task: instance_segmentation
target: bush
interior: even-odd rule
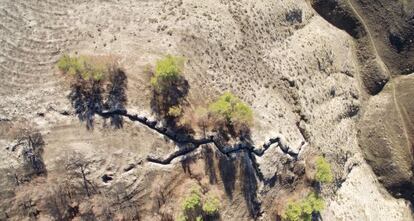
[[[201,207],[201,194],[198,189],[194,189],[190,192],[192,193],[186,198],[185,199],[182,206],[184,211],[189,211],[194,210]]]
[[[226,92],[221,96],[219,97],[217,101],[209,105],[209,111],[211,114],[219,119],[223,119],[227,124],[232,125],[239,124],[249,126],[253,125],[253,113],[250,107],[230,92]]]
[[[59,60],[57,64],[58,69],[62,71],[63,73],[67,73],[71,75],[75,75],[77,72],[81,72],[81,71],[84,67],[84,62],[81,58],[75,57],[71,57],[68,55],[63,55]]]
[[[216,197],[211,196],[206,199],[206,200],[203,204],[202,208],[203,212],[207,215],[214,215],[218,213],[220,205],[220,202],[218,198]]]
[[[154,75],[151,79],[151,84],[154,88],[157,91],[162,93],[164,91],[174,84],[174,81],[178,80],[181,74],[184,67],[184,59],[180,57],[176,57],[171,55],[167,55],[166,57],[162,59],[157,61]]]
[[[190,194],[184,200],[182,206],[182,210],[181,214],[177,218],[177,220],[182,221],[193,221],[212,220],[212,218],[217,217],[219,212],[220,202],[218,198],[213,196],[208,196],[206,199],[201,193],[199,188],[193,188]]]
[[[58,69],[64,73],[73,76],[78,76],[85,80],[94,79],[92,80],[99,81],[107,77],[109,65],[104,59],[100,59],[96,57],[84,56],[72,57],[68,55],[63,55],[59,60],[57,64]]]
[[[321,183],[329,183],[333,181],[333,175],[332,173],[330,164],[326,160],[324,157],[321,156],[317,158],[316,163],[316,169],[315,180]]]
[[[293,202],[288,203],[287,207],[282,215],[282,219],[286,221],[311,221],[312,219],[313,214],[319,213],[319,212],[323,210],[324,206],[324,200],[312,191],[306,198],[299,201]]]

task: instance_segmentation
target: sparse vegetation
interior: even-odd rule
[[[65,73],[75,74],[77,71],[81,69],[82,65],[83,62],[80,62],[80,59],[75,57],[71,57],[68,55],[63,55],[59,60],[57,64],[58,69]]]
[[[288,203],[282,215],[282,219],[285,221],[311,221],[313,216],[319,213],[324,207],[324,200],[316,194],[317,193],[311,192],[306,198],[301,200]]]
[[[26,176],[29,177],[36,175],[39,175],[46,174],[46,167],[43,161],[43,156],[42,158],[45,143],[42,136],[39,132],[34,132],[30,134],[29,134],[24,138],[22,139],[26,140],[21,152],[23,159],[24,162],[23,167],[26,173]]]
[[[317,182],[324,183],[329,183],[333,181],[333,176],[329,162],[327,162],[325,158],[321,156],[317,158],[316,163],[316,170],[315,179]]]
[[[64,169],[65,171],[69,176],[72,181],[78,181],[81,185],[86,195],[89,197],[97,191],[94,191],[94,185],[88,178],[90,172],[89,167],[92,162],[84,156],[84,155],[77,152],[73,152],[68,154],[68,156],[63,163]]]

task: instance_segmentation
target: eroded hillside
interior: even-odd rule
[[[412,196],[412,157],[410,85],[412,68],[412,4],[407,1],[332,1],[328,0],[302,1],[233,1],[211,0],[80,1],[16,1],[0,0],[0,35],[2,51],[0,57],[0,141],[1,145],[0,166],[3,176],[0,180],[0,220],[179,220],[189,196],[200,208],[194,210],[208,220],[281,220],[289,203],[307,199],[313,191],[324,201],[324,209],[313,213],[313,219],[338,220],[413,220],[411,206]],[[253,111],[248,133],[232,134],[230,129],[224,131],[231,138],[225,139],[215,122],[209,127],[199,126],[203,115],[197,110],[214,102],[225,92],[230,92]],[[182,94],[183,98],[174,103],[182,105],[182,120],[172,123],[168,120],[171,116],[154,107],[154,85],[151,80],[157,71],[157,65],[167,54],[183,58],[185,62],[180,73],[183,79],[174,93],[168,91],[167,96]],[[105,81],[96,78],[97,83],[83,79],[74,80],[56,66],[64,54],[108,59],[116,62],[120,71]],[[320,155],[328,162],[332,177],[327,183],[316,180]],[[78,110],[78,102],[87,102],[86,110]],[[215,199],[219,201],[218,211],[214,211]],[[378,22],[383,19],[385,29]],[[117,78],[121,71],[126,76]],[[73,96],[77,88],[79,97]]]

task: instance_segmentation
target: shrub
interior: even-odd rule
[[[174,82],[178,79],[181,74],[184,67],[184,60],[183,58],[170,55],[167,55],[166,57],[162,59],[157,61],[156,64],[154,76],[151,79],[151,84],[154,88],[156,90],[159,92],[163,92],[164,91],[174,84]]]
[[[59,60],[57,64],[58,69],[62,71],[63,73],[68,74],[72,76],[78,76],[85,80],[92,79],[96,81],[100,81],[106,77],[108,73],[109,64],[105,59],[101,59],[97,57],[84,56],[72,57],[68,55],[63,55]]]
[[[185,221],[189,220],[192,221],[212,220],[219,212],[220,202],[218,198],[213,196],[208,196],[206,199],[201,193],[199,188],[194,187],[191,191],[190,195],[185,198],[182,205],[182,211],[176,219],[180,221]]]
[[[190,192],[192,193],[186,198],[185,199],[182,205],[184,211],[189,211],[194,210],[200,207],[201,207],[201,194],[198,189],[194,189]]]
[[[206,200],[203,204],[202,208],[203,212],[207,215],[214,215],[218,213],[220,205],[220,202],[218,198],[216,197],[211,196],[206,199]]]
[[[249,126],[253,124],[253,113],[250,107],[230,92],[226,92],[221,96],[216,101],[209,105],[209,111],[211,114],[219,119],[223,119],[227,124],[231,125],[240,124],[244,125]]]
[[[71,57],[68,55],[63,55],[59,60],[57,64],[58,69],[65,73],[72,75],[74,75],[84,69],[84,60],[79,57]]]
[[[321,183],[328,183],[333,181],[333,176],[329,162],[327,162],[325,158],[321,156],[317,158],[316,163],[316,169],[315,180]]]
[[[324,207],[324,200],[312,191],[306,198],[299,201],[293,202],[288,203],[287,207],[282,215],[282,219],[286,221],[311,221],[312,219],[312,215],[316,213],[319,213]]]

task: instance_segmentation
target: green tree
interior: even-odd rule
[[[316,194],[317,193],[312,192],[305,198],[301,200],[288,203],[287,208],[286,206],[285,210],[282,215],[282,219],[285,221],[311,221],[313,215],[322,211],[324,207],[324,200]]]
[[[209,196],[205,201],[203,204],[202,209],[205,214],[210,215],[214,215],[218,213],[220,205],[220,202],[218,198],[213,196]]]
[[[229,125],[234,125],[238,124],[247,126],[251,126],[253,123],[253,113],[250,107],[230,92],[226,92],[221,96],[214,102],[209,105],[209,112],[214,116],[219,119],[223,120]]]
[[[184,67],[184,60],[182,57],[178,57],[170,55],[167,55],[166,57],[162,59],[157,61],[156,64],[154,76],[151,79],[151,84],[155,90],[159,92],[159,93],[163,93],[164,91],[168,90],[168,88],[174,85],[181,75]]]
[[[184,68],[184,63],[185,59],[177,56],[168,55],[157,61],[153,75],[150,82],[153,89],[153,96],[151,101],[151,105],[154,112],[157,113],[158,117],[165,118],[168,120],[168,124],[175,126],[177,118],[182,116],[183,110],[182,108],[185,102],[185,99],[188,93],[189,87],[188,83],[182,75]]]
[[[321,183],[329,183],[333,181],[333,175],[331,169],[331,165],[327,162],[325,158],[321,156],[319,156],[316,161],[316,169],[315,180]]]
[[[198,189],[194,189],[190,192],[192,193],[186,198],[185,199],[182,205],[184,211],[187,211],[194,210],[201,207],[201,194]]]
[[[193,187],[190,194],[184,198],[182,205],[182,211],[176,220],[183,221],[187,221],[212,220],[215,216],[219,214],[220,200],[216,197],[211,195],[207,197],[203,195],[198,187]]]

